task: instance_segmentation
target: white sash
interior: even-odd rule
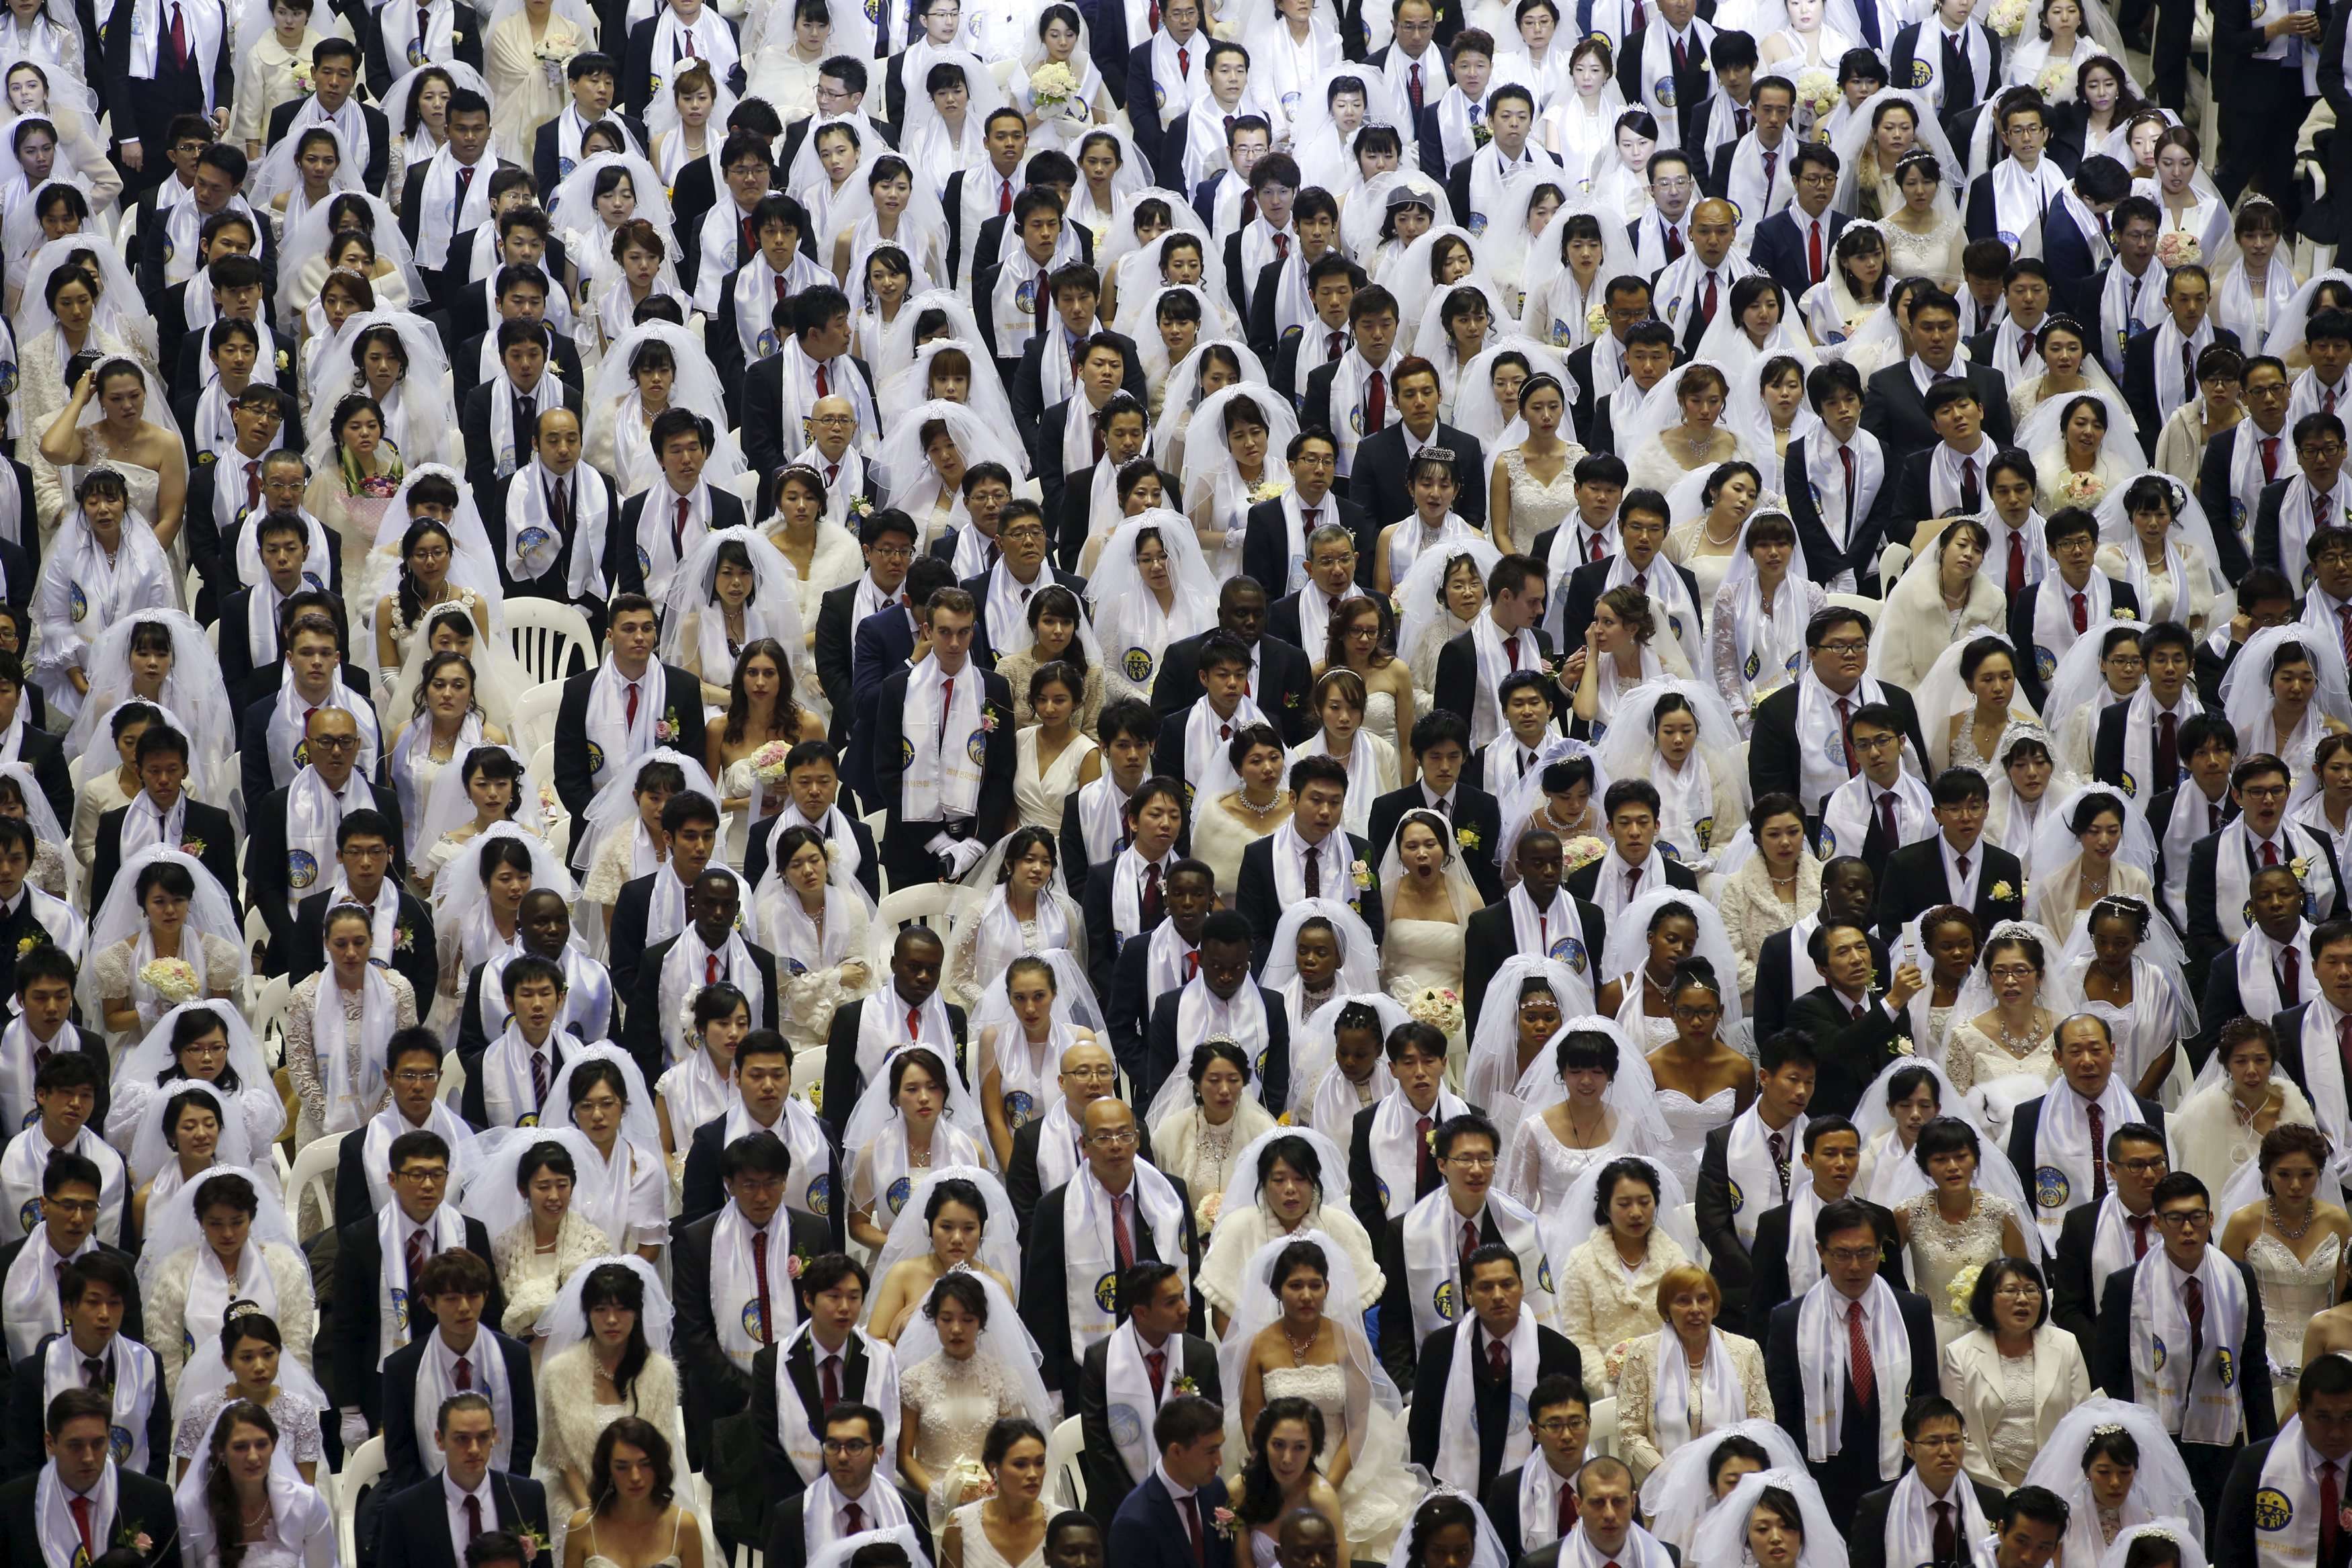
[[[1820,1464],[1842,1453],[1844,1396],[1849,1369],[1849,1300],[1825,1279],[1812,1286],[1801,1300],[1798,1341],[1804,1372],[1806,1454],[1810,1462]],[[1901,1469],[1904,1461],[1901,1417],[1912,1375],[1910,1343],[1895,1294],[1882,1277],[1873,1275],[1863,1299],[1864,1333],[1871,1359],[1879,1421],[1879,1437],[1875,1473],[1882,1478]]]
[[[378,1342],[376,1366],[381,1371],[383,1358],[410,1341],[410,1283],[403,1240],[408,1229],[408,1219],[397,1204],[387,1204],[381,1212],[376,1229],[380,1256],[377,1300]],[[433,1256],[465,1245],[464,1216],[453,1206],[444,1203],[428,1221]]]
[[[1066,1302],[1074,1363],[1093,1343],[1108,1336],[1115,1326],[1118,1269],[1112,1198],[1088,1168],[1072,1178],[1064,1195]],[[1147,1227],[1159,1260],[1173,1266],[1189,1289],[1189,1266],[1182,1243],[1183,1202],[1170,1181],[1149,1162],[1136,1159],[1128,1194],[1136,1258],[1143,1256],[1143,1229]]]
[[[1662,1451],[1670,1453],[1697,1435],[1690,1406],[1687,1352],[1671,1325],[1662,1326],[1653,1342],[1654,1364],[1653,1424]],[[1712,1431],[1747,1418],[1748,1413],[1744,1388],[1726,1346],[1722,1330],[1710,1327],[1707,1352],[1700,1372],[1704,1430]]]
[[[901,716],[904,762],[900,818],[908,824],[969,821],[974,816],[982,786],[988,738],[996,720],[982,706],[983,673],[969,664],[953,678],[946,675],[936,659],[928,659],[911,671]],[[955,679],[951,709],[942,716],[941,700],[946,681]]]
[[[66,1489],[58,1479],[54,1459],[40,1469],[35,1492],[35,1524],[41,1559],[47,1568],[87,1568],[93,1556],[82,1545],[82,1537],[73,1519]],[[101,1555],[110,1542],[116,1513],[119,1481],[117,1463],[110,1458],[97,1484],[88,1494],[92,1539]]]
[[[1418,1117],[1401,1088],[1391,1090],[1381,1100],[1370,1124],[1369,1151],[1379,1197],[1387,1218],[1394,1218],[1410,1211],[1418,1200],[1419,1140]],[[1433,1129],[1454,1116],[1468,1113],[1469,1105],[1441,1085],[1428,1113]]]
[[[2135,1270],[2130,1303],[2130,1336],[2134,1400],[2155,1410],[2158,1419],[2179,1441],[2227,1446],[2236,1439],[2242,1423],[2238,1382],[2244,1370],[2238,1363],[2248,1306],[2242,1277],[2224,1254],[2208,1245],[2195,1272],[2203,1298],[2200,1356],[2190,1362],[2191,1334],[2177,1269],[2162,1247],[2151,1248]]]
[[[2284,1421],[2266,1455],[2261,1471],[2256,1497],[2268,1506],[2275,1500],[2276,1527],[2254,1531],[2255,1559],[2260,1568],[2306,1568],[2315,1561],[2321,1517],[2314,1478],[2315,1455],[2304,1438],[2298,1415]]]
[[[1485,1327],[1474,1313],[1458,1323],[1453,1346],[1438,1453],[1432,1473],[1439,1482],[1465,1491],[1475,1491],[1481,1472],[1481,1444],[1475,1406],[1474,1348]],[[1510,1405],[1514,1410],[1524,1410],[1537,1378],[1539,1353],[1537,1315],[1524,1301],[1507,1343],[1510,1381]],[[1528,1464],[1549,1468],[1543,1461],[1530,1458],[1532,1443],[1526,1422],[1506,1419],[1504,1448],[1496,1468],[1498,1473]]]
[[[1491,1216],[1503,1240],[1520,1259],[1522,1279],[1530,1283],[1524,1298],[1528,1309],[1540,1321],[1548,1321],[1554,1312],[1552,1279],[1535,1215],[1502,1192],[1490,1189],[1485,1207],[1478,1218],[1465,1221],[1454,1208],[1450,1192],[1442,1186],[1412,1206],[1404,1217],[1402,1236],[1416,1342],[1423,1342],[1439,1328],[1467,1317],[1466,1284],[1460,1272],[1462,1227],[1466,1223],[1476,1226],[1483,1239],[1486,1219]]]
[[[110,1436],[113,1462],[144,1473],[149,1464],[148,1424],[160,1385],[157,1358],[145,1344],[117,1334],[104,1352],[111,1379]],[[81,1356],[68,1333],[60,1333],[50,1343],[44,1360],[40,1407],[46,1411],[49,1400],[67,1389],[85,1387]],[[201,1257],[212,1257],[210,1248],[196,1249]]]
[[[1152,1385],[1144,1349],[1130,1319],[1111,1334],[1106,1359],[1105,1396],[1110,1437],[1131,1479],[1139,1485],[1150,1471],[1155,1457],[1148,1435],[1158,1409],[1183,1377],[1181,1333],[1170,1335],[1160,1346],[1164,1358],[1159,1387]]]
[[[1758,1103],[1752,1103],[1732,1124],[1727,1143],[1727,1169],[1737,1231],[1742,1243],[1753,1244],[1759,1218],[1766,1210],[1783,1203],[1782,1186],[1791,1181],[1809,1117],[1801,1113],[1780,1133],[1783,1164],[1776,1167],[1769,1140],[1772,1134],[1763,1124]]]
[[[2087,1113],[2089,1103],[2062,1077],[2042,1096],[2034,1141],[2032,1193],[2046,1239],[2054,1246],[2063,1220],[2072,1208],[2090,1200],[2094,1184],[2094,1161],[2105,1162],[2105,1150],[2093,1148]],[[2097,1100],[2107,1137],[2126,1124],[2141,1120],[2141,1112],[2121,1073],[2112,1073]]]
[[[286,809],[287,908],[293,913],[316,883],[322,868],[335,863],[337,833],[343,816],[352,810],[374,810],[376,800],[362,770],[356,766],[340,792],[326,784],[314,767],[306,765],[292,779]],[[338,682],[337,693],[348,695]]]
[[[487,155],[475,166],[460,209],[457,195],[457,159],[452,147],[446,145],[433,156],[419,193],[418,235],[415,256],[420,267],[434,272],[447,267],[452,239],[457,233],[476,229],[489,218],[489,177],[496,170],[496,160]]]
[[[1888,1562],[1923,1563],[1934,1561],[1934,1528],[1928,1518],[1934,1501],[1916,1468],[1907,1470],[1890,1500],[1884,1531]],[[1956,1475],[1943,1501],[1957,1508],[1958,1516],[1952,1521],[1958,1546],[1978,1568],[1994,1568],[1995,1556],[1991,1547],[1992,1534],[1969,1475]]]
[[[441,1403],[456,1391],[452,1372],[456,1354],[440,1336],[437,1327],[420,1358],[416,1375],[413,1414],[417,1445],[428,1475],[438,1476],[443,1469],[442,1451],[435,1439]],[[476,1340],[467,1354],[472,1391],[483,1394],[491,1403],[498,1435],[492,1451],[493,1469],[509,1469],[514,1426],[512,1385],[497,1340],[485,1326],[478,1329]]]
[[[775,1359],[775,1393],[780,1427],[779,1442],[806,1484],[814,1484],[823,1474],[821,1437],[788,1367],[793,1352],[805,1342],[814,1362],[820,1369],[823,1361],[810,1324],[803,1322],[780,1345]],[[893,1347],[854,1327],[840,1350],[845,1375],[848,1351],[853,1342],[864,1347],[867,1367],[865,1385],[856,1399],[883,1413],[886,1428],[877,1479],[895,1483],[897,1440],[899,1412],[898,1373]],[[894,1483],[882,1489],[896,1491]]]

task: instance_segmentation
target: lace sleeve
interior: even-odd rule
[[[417,1004],[413,987],[407,977],[394,970],[386,970],[383,974],[394,991],[395,998],[395,1017],[398,1027],[404,1029],[414,1027],[420,1021]]]
[[[842,979],[842,966],[800,972],[784,976],[786,1018],[801,1036],[813,1043],[824,1040],[829,1032],[832,1019],[841,1006],[861,993],[851,989]]]
[[[1712,681],[1719,695],[1731,710],[1744,736],[1751,724],[1748,685],[1741,674],[1736,635],[1736,627],[1727,591],[1718,591],[1710,608],[1708,643]]]
[[[1504,1194],[1531,1209],[1537,1208],[1541,1186],[1541,1160],[1537,1140],[1540,1134],[1533,1125],[1542,1113],[1533,1110],[1523,1115],[1514,1134],[1498,1174]]]
[[[1760,1349],[1754,1342],[1738,1336],[1727,1335],[1732,1346],[1733,1358],[1738,1364],[1748,1418],[1770,1421],[1775,1418],[1774,1406]]]
[[[976,915],[957,922],[950,933],[947,988],[959,1005],[969,1010],[984,988],[984,980],[977,969],[980,922]]]
[[[1617,1386],[1619,1422],[1618,1438],[1622,1457],[1638,1479],[1646,1475],[1663,1462],[1664,1457],[1655,1445],[1652,1426],[1654,1385],[1658,1377],[1671,1374],[1654,1364],[1655,1340],[1637,1341],[1625,1355]],[[1710,1419],[1717,1413],[1706,1412]]]
[[[625,858],[634,835],[616,831],[605,843],[583,888],[582,896],[584,901],[609,907],[616,902],[619,890],[626,879],[625,872],[629,863]]]
[[[187,1287],[193,1262],[193,1252],[184,1252],[166,1260],[154,1278],[144,1309],[149,1344],[157,1356],[160,1375],[167,1392],[175,1389],[185,1363],[184,1321]]]
[[[1570,1256],[1561,1273],[1558,1296],[1559,1331],[1578,1345],[1588,1396],[1600,1398],[1614,1392],[1606,1379],[1604,1354],[1607,1347],[1597,1343],[1598,1331],[1591,1285],[1583,1266],[1582,1248]]]
[[[287,1350],[308,1371],[313,1364],[313,1342],[317,1322],[313,1283],[305,1256],[277,1243],[264,1247],[264,1265],[270,1270],[278,1299],[277,1317]]]
[[[101,998],[131,997],[131,970],[132,946],[128,941],[113,945],[97,955],[92,961]]]
[[[313,1120],[324,1124],[325,1095],[315,1051],[313,1011],[318,986],[324,980],[324,973],[299,980],[292,990],[283,1019],[285,1064],[299,1100]]]
[[[1965,1093],[1975,1086],[1977,1053],[1975,1047],[1978,1033],[1969,1023],[1954,1023],[1950,1030],[1945,1053],[1945,1071],[1955,1091]]]
[[[30,880],[35,886],[54,897],[64,898],[68,891],[67,863],[63,851],[48,840],[37,840],[37,850]]]
[[[243,967],[238,945],[226,938],[207,935],[202,938],[208,992],[226,995],[233,992]]]
[[[220,1406],[221,1396],[213,1394],[200,1400],[180,1416],[173,1435],[173,1452],[175,1457],[191,1459],[205,1447]]]
[[[282,1436],[297,1463],[316,1463],[322,1458],[322,1442],[317,1410],[289,1408],[277,1412]]]

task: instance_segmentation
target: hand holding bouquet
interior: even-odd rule
[[[185,960],[178,958],[153,959],[142,967],[139,977],[143,983],[175,1006],[194,999],[202,994],[202,982],[194,967]]]

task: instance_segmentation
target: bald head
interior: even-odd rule
[[[1696,204],[1692,212],[1690,225],[1690,241],[1701,265],[1710,269],[1720,267],[1727,257],[1737,235],[1738,214],[1729,203],[1718,198],[1711,198]]]
[[[817,400],[812,409],[811,431],[815,446],[831,461],[837,461],[856,433],[856,406],[849,398],[836,393]]]
[[[1107,1096],[1087,1103],[1082,1114],[1082,1145],[1092,1172],[1104,1188],[1114,1195],[1126,1192],[1132,1180],[1139,1143],[1134,1113],[1123,1101]]]
[[[345,785],[359,758],[360,732],[355,715],[345,708],[321,705],[310,713],[306,724],[306,758],[323,779],[339,790]]]
[[[1061,1056],[1058,1080],[1072,1116],[1082,1121],[1085,1109],[1097,1101],[1112,1095],[1116,1085],[1116,1067],[1110,1052],[1101,1044],[1090,1040],[1073,1044]]]

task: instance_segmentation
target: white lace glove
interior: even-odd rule
[[[340,1435],[342,1446],[347,1455],[364,1443],[372,1433],[364,1414],[357,1408],[346,1408],[342,1411],[340,1427]]]
[[[987,847],[977,840],[956,840],[943,832],[935,836],[927,847],[948,862],[949,879],[960,879],[987,853]]]

